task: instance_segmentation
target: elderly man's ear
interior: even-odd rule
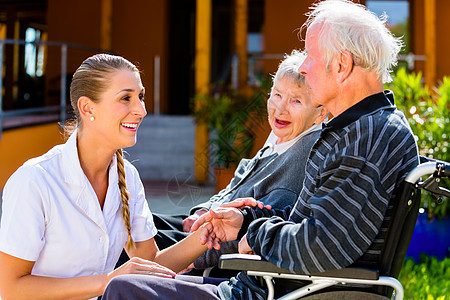
[[[339,83],[343,82],[349,77],[353,70],[354,65],[354,61],[352,55],[349,51],[345,50],[344,49],[337,57],[337,61],[338,67],[337,78]]]

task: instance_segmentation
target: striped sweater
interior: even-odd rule
[[[384,236],[383,220],[398,187],[408,172],[418,164],[418,153],[416,143],[405,116],[394,107],[393,92],[386,91],[366,98],[326,124],[319,139],[314,146],[308,160],[304,186],[297,201],[293,207],[283,211],[246,209],[244,213],[246,222],[254,220],[250,225],[247,232],[248,243],[255,253],[278,266],[294,272],[307,274],[345,267],[359,261],[366,262],[375,261],[380,251]],[[274,216],[268,219],[260,216]]]

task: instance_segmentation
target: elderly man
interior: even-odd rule
[[[307,58],[300,68],[311,88],[312,98],[316,105],[324,105],[335,117],[326,124],[308,159],[304,186],[296,203],[292,209],[284,211],[248,208],[241,211],[230,208],[218,209],[201,216],[191,229],[195,230],[204,221],[202,242],[219,249],[219,242],[235,239],[243,235],[238,248],[241,253],[253,252],[278,266],[299,273],[310,273],[342,268],[354,264],[364,264],[376,261],[384,238],[384,216],[388,213],[389,203],[395,196],[396,188],[411,169],[418,164],[417,146],[404,115],[395,108],[392,91],[383,91],[383,82],[388,81],[390,68],[395,64],[401,44],[386,28],[383,22],[362,6],[348,1],[321,1],[314,6],[305,25]],[[202,290],[202,285],[190,286],[186,279],[175,279],[175,287],[187,293],[209,299],[252,299],[261,289],[242,271],[238,276],[220,284],[213,292]],[[177,292],[158,280],[148,280],[144,290],[150,295],[156,292],[176,298]],[[131,280],[126,287],[132,290],[135,282]]]

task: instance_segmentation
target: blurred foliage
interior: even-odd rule
[[[408,73],[404,68],[400,68],[393,77],[393,81],[385,87],[394,91],[396,107],[405,114],[414,133],[419,149],[419,154],[427,157],[450,162],[450,153],[448,149],[450,132],[450,78],[444,77],[438,87],[431,90],[422,83],[422,74]],[[429,218],[436,216],[440,218],[450,214],[450,199],[444,200],[441,204],[437,204],[428,192],[422,192],[422,207],[428,209]],[[444,180],[441,185],[449,187],[448,180]]]
[[[425,255],[421,255],[419,264],[416,264],[413,259],[408,259],[404,262],[398,278],[402,284],[404,289],[404,299],[414,299],[441,300],[450,299],[450,258],[447,257],[440,261],[435,257],[429,257]]]
[[[251,154],[252,147],[256,136],[252,129],[256,121],[262,121],[267,119],[266,101],[268,92],[271,86],[271,78],[267,77],[259,80],[259,85],[255,87],[249,87],[244,96],[244,94],[230,88],[226,88],[222,85],[218,85],[212,88],[209,94],[199,94],[195,96],[192,103],[193,105],[194,117],[197,122],[203,122],[212,133],[210,141],[211,146],[211,156],[215,166],[227,168],[237,165],[242,158],[248,158]]]

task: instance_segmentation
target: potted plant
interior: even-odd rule
[[[450,131],[448,125],[450,121],[450,78],[444,77],[438,87],[431,90],[427,87],[423,86],[421,73],[408,73],[402,68],[397,71],[392,82],[386,87],[394,91],[397,106],[406,116],[417,141],[420,155],[440,160],[450,161],[449,141]],[[448,238],[448,233],[450,222],[450,198],[438,204],[434,198],[427,192],[423,192],[421,196],[421,208],[407,256],[413,257],[417,260],[421,252],[441,258],[447,256]],[[449,186],[449,181],[444,179],[443,187]]]
[[[235,90],[224,88],[221,84],[211,89],[210,94],[199,94],[194,97],[194,116],[196,120],[205,123],[210,132],[210,158],[215,171],[216,179],[216,188],[219,190],[225,187],[230,181],[233,176],[235,168],[241,159],[250,157],[255,139],[255,133],[252,127],[256,122],[267,119],[267,114],[265,106],[265,88],[253,88],[248,96]]]

